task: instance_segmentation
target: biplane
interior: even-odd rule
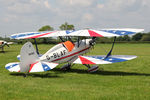
[[[23,45],[21,49],[20,54],[20,55],[16,57],[21,61],[19,62],[15,62],[7,64],[6,64],[5,68],[11,72],[23,72],[27,73],[34,72],[39,72],[48,71],[54,68],[58,65],[62,63],[68,63],[63,66],[60,68],[64,70],[68,70],[71,68],[72,64],[81,64],[87,67],[88,68],[88,72],[94,72],[98,70],[98,65],[101,64],[109,64],[126,61],[129,60],[136,58],[138,56],[130,55],[112,55],[113,48],[116,40],[116,37],[126,35],[130,35],[144,31],[143,29],[133,29],[127,28],[125,29],[107,29],[95,30],[91,29],[75,30],[54,31],[40,32],[31,32],[19,33],[11,35],[11,38],[16,39],[34,39],[35,41],[36,48],[35,50],[31,42],[28,42]],[[102,55],[84,56],[85,53],[89,52],[94,45],[95,45],[96,39],[96,38],[100,38],[102,37],[114,37],[114,42],[113,40],[112,46],[110,50],[106,55]],[[36,42],[36,38],[44,38],[46,37],[59,37],[62,42],[56,45],[50,49],[44,54],[41,55],[38,50],[37,44]],[[76,42],[72,41],[72,37],[77,37],[77,38]],[[79,37],[92,37],[87,39],[82,39]],[[65,40],[61,37],[67,37],[67,40]]]

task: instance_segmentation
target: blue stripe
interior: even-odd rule
[[[36,33],[27,33],[15,35],[14,35],[10,37],[14,39],[27,36],[37,35],[42,34],[42,32],[38,32]]]
[[[7,69],[7,70],[14,67],[18,65],[19,64],[13,64],[9,66],[4,67]]]
[[[93,58],[102,60],[114,63],[119,62],[128,61],[125,59],[118,58],[110,57],[107,58],[105,60],[104,57],[100,56],[89,56],[87,57],[92,57]]]
[[[20,62],[20,57],[18,57],[17,58]]]
[[[28,33],[27,36],[34,35],[36,33]]]
[[[42,63],[42,66],[45,72],[46,71],[51,70],[51,68],[46,64]]]
[[[15,35],[11,36],[12,39],[16,39],[17,37],[17,35]]]
[[[18,35],[18,37],[23,37],[27,35],[25,34],[22,34]]]
[[[100,30],[102,31],[114,34],[121,35],[127,35],[134,34],[136,32],[127,31],[115,30]]]
[[[67,29],[66,34],[69,34],[76,31],[74,30],[68,30]]]

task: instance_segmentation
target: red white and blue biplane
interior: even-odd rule
[[[126,35],[130,35],[144,31],[143,29],[133,29],[128,28],[124,29],[109,29],[95,30],[91,29],[77,30],[71,30],[43,32],[30,32],[14,34],[10,38],[17,39],[34,39],[35,41],[36,47],[36,51],[34,48],[31,42],[29,42],[25,43],[21,49],[20,54],[18,58],[21,62],[17,62],[6,64],[5,68],[11,72],[24,72],[28,73],[33,72],[41,72],[50,70],[56,67],[58,64],[63,63],[67,63],[60,69],[64,69],[66,70],[70,69],[72,64],[80,64],[84,65],[88,68],[88,72],[94,72],[98,70],[98,64],[108,64],[126,61],[129,60],[136,58],[138,56],[128,55],[111,55],[111,53],[113,49],[116,37]],[[111,50],[109,51],[107,55],[85,56],[83,55],[88,52],[89,52],[91,48],[95,45],[96,39],[99,37],[114,37],[114,42],[113,42]],[[36,38],[43,38],[45,37],[59,37],[62,42],[56,45],[49,50],[44,54],[43,55],[39,54],[39,53],[36,42]],[[75,42],[72,41],[71,37],[76,37],[74,36],[78,37],[77,41]],[[92,37],[89,39],[85,39],[81,40],[81,36],[88,37]],[[66,42],[62,37],[67,37],[68,39]]]

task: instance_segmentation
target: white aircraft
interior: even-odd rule
[[[111,55],[111,53],[113,49],[116,37],[120,36],[133,34],[144,31],[143,29],[104,29],[100,30],[84,29],[86,30],[81,30],[75,31],[77,30],[67,31],[61,31],[41,32],[32,32],[20,33],[12,35],[11,38],[16,39],[34,39],[35,41],[36,47],[36,51],[34,48],[31,42],[29,42],[25,43],[21,49],[20,54],[18,58],[21,62],[17,62],[6,64],[5,68],[11,72],[23,72],[27,73],[34,72],[41,72],[50,70],[56,67],[58,64],[63,63],[68,63],[61,68],[64,69],[69,69],[71,68],[71,64],[81,64],[85,65],[88,69],[88,72],[94,72],[98,70],[98,64],[108,64],[130,60],[135,58],[138,56],[128,55]],[[111,50],[109,51],[107,55],[86,56],[82,55],[88,52],[89,52],[91,48],[95,45],[96,38],[98,38],[99,37],[115,37],[114,40]],[[45,37],[59,37],[62,41],[63,42],[56,45],[46,52],[45,54],[41,55],[39,54],[35,38],[42,38]],[[73,42],[71,39],[72,36],[77,36],[78,38],[76,42]],[[91,39],[86,39],[80,40],[80,36],[91,37]],[[64,41],[62,37],[68,37],[68,41]],[[94,66],[90,66],[91,63]]]
[[[4,48],[6,44],[9,48],[9,43],[5,41],[1,40],[0,41],[0,47],[2,50],[2,52],[4,52]]]

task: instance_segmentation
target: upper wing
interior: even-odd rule
[[[91,29],[85,30],[81,30],[73,32],[68,33],[69,36],[83,36],[98,37],[112,37],[116,36],[116,37],[125,35],[129,35],[144,31],[143,29],[131,29],[127,28],[129,29],[125,28],[127,29],[109,29],[95,30]]]
[[[102,55],[97,55],[99,56],[79,56],[77,57],[79,58],[72,63],[83,64],[109,64],[114,63],[121,62],[133,59],[134,59],[138,56],[126,55],[112,55],[108,57],[105,59],[106,56]]]
[[[73,30],[57,31],[41,32],[28,32],[15,34],[11,35],[11,38],[16,39],[25,39],[34,38],[49,37],[67,36],[82,36],[97,37],[112,37],[117,36],[128,35],[133,34],[144,31],[144,29],[131,29],[127,28],[129,29],[125,28],[127,29],[109,29],[95,30],[91,29],[77,30]]]

